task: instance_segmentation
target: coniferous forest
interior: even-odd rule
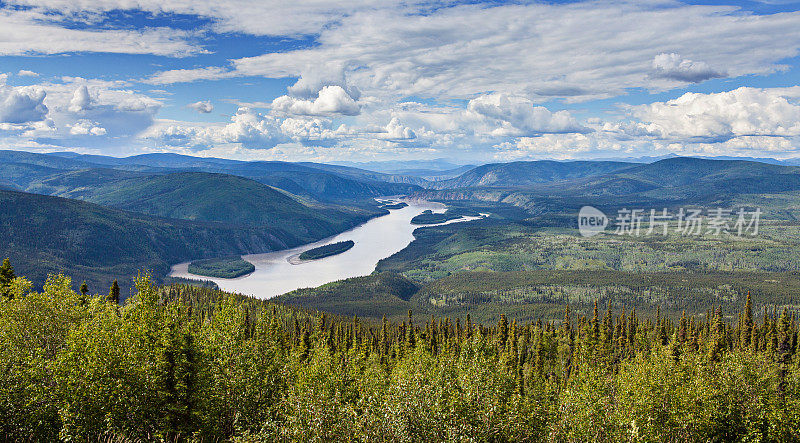
[[[85,284],[75,293],[67,276],[52,276],[39,293],[6,262],[0,270],[0,363],[0,432],[5,440],[196,441],[795,441],[800,439],[800,368],[797,355],[798,319],[787,310],[756,316],[749,295],[736,318],[723,318],[719,311],[673,321],[658,314],[646,318],[631,310],[610,310],[598,305],[591,317],[577,317],[564,305],[562,321],[519,323],[502,315],[494,325],[473,324],[470,318],[417,318],[411,311],[402,322],[372,321],[328,315],[211,289],[184,285],[154,287],[147,275],[139,275],[133,295],[119,306],[119,288],[92,292]]]

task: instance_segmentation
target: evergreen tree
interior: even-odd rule
[[[10,263],[10,258],[5,258],[0,268],[0,298],[5,298],[9,299],[13,297],[11,290],[11,283],[16,277],[14,270]]]
[[[412,310],[408,309],[408,318],[407,337],[406,341],[408,345],[409,349],[413,349],[416,345],[416,332],[413,323],[413,317]]]
[[[500,317],[497,330],[497,345],[498,349],[502,351],[505,348],[508,337],[509,332],[508,327],[508,322],[505,314],[501,314]]]
[[[753,326],[752,301],[750,291],[748,291],[745,308],[743,315],[743,321],[744,323],[740,331],[741,335],[740,342],[745,346],[750,346],[752,338]]]
[[[111,285],[108,297],[108,301],[112,302],[115,304],[119,304],[120,300],[120,288],[116,279],[115,279]]]

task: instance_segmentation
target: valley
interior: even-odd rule
[[[128,288],[137,272],[149,270],[158,282],[201,280],[233,292],[280,299],[295,305],[345,314],[402,316],[405,310],[461,317],[471,312],[475,321],[490,321],[500,312],[509,312],[521,320],[555,317],[560,305],[567,301],[584,314],[594,301],[649,312],[659,306],[672,318],[684,310],[700,315],[717,305],[736,307],[744,290],[758,290],[762,305],[797,309],[798,301],[782,288],[794,287],[792,274],[799,271],[800,233],[800,167],[747,161],[673,158],[650,163],[607,162],[522,162],[477,166],[455,177],[431,181],[415,176],[312,163],[249,162],[170,155],[145,155],[126,158],[0,151],[0,165],[6,189],[0,192],[6,209],[0,229],[11,240],[1,251],[38,285],[51,273],[64,272],[86,280],[94,288],[104,288],[115,278]],[[583,239],[575,229],[575,213],[587,203],[612,216],[624,208],[758,208],[764,212],[758,237],[697,235],[615,236],[613,226],[597,237]],[[242,254],[255,270],[201,276],[188,272],[189,261],[224,257]],[[353,240],[353,249],[311,262],[295,259],[313,248]],[[406,201],[384,199],[384,195],[411,195]]]

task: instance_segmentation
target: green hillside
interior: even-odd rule
[[[237,226],[251,226],[280,228],[303,240],[308,241],[325,237],[357,225],[371,216],[385,212],[380,210],[366,211],[319,205],[312,207],[303,204],[285,193],[249,179],[221,174],[184,172],[118,181],[110,184],[96,187],[91,196],[83,197],[88,201],[127,210],[165,217],[192,220],[217,222]]]
[[[800,167],[739,160],[715,160],[677,157],[646,164],[631,164],[615,171],[599,173],[604,168],[614,168],[624,163],[616,162],[608,165],[603,162],[557,162],[560,174],[547,177],[524,175],[530,173],[530,168],[541,169],[546,162],[516,162],[505,166],[485,165],[450,181],[440,182],[437,190],[418,191],[414,196],[443,201],[478,201],[508,204],[527,209],[532,216],[548,213],[574,214],[584,204],[600,207],[613,211],[624,206],[645,208],[693,205],[724,206],[742,195],[775,194],[800,191]],[[570,165],[577,168],[574,172],[569,170]],[[584,164],[598,164],[595,168]],[[506,175],[510,171],[516,171],[516,174]],[[454,189],[443,189],[446,185]],[[478,174],[482,169],[486,174]]]
[[[516,162],[491,164],[483,165],[470,170],[455,178],[431,183],[431,187],[438,189],[447,189],[473,187],[526,187],[541,183],[553,182],[606,174],[631,167],[636,164],[622,162],[600,161],[573,161],[569,162],[547,161],[520,161]]]
[[[124,287],[129,286],[131,277],[141,269],[151,269],[158,276],[166,275],[171,263],[195,259],[269,251],[300,244],[300,240],[284,230],[275,228],[231,227],[223,224],[158,218],[109,208],[81,201],[12,191],[0,190],[0,239],[0,257],[10,257],[16,268],[38,284],[43,283],[48,273],[65,272],[86,279],[94,290],[106,289],[114,278],[120,279]]]
[[[122,158],[93,155],[78,155],[70,153],[41,154],[23,153],[19,154],[14,151],[0,151],[0,163],[8,158],[20,162],[33,162],[63,169],[83,169],[94,167],[155,172],[198,172],[221,173],[250,178],[265,184],[283,189],[289,192],[322,200],[334,201],[371,198],[378,196],[404,194],[420,189],[419,184],[424,184],[424,180],[393,174],[383,174],[356,168],[304,162],[298,163],[275,161],[242,161],[212,158],[204,158],[168,153],[146,154]]]

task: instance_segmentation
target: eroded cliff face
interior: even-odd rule
[[[525,193],[504,190],[484,189],[458,189],[456,190],[429,190],[419,191],[413,194],[411,197],[428,200],[449,200],[453,201],[466,200],[471,200],[489,202],[504,203],[523,208],[533,213],[537,211],[537,206],[535,202],[534,197]]]

